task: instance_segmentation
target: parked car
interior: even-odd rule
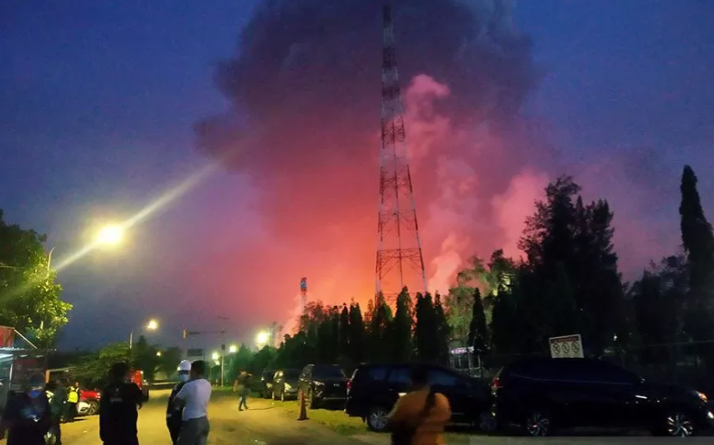
[[[260,382],[260,387],[259,391],[263,398],[273,398],[273,382],[275,370],[269,370],[267,369],[262,372]]]
[[[80,393],[80,397],[79,401],[77,405],[77,414],[90,416],[95,415],[99,413],[100,402],[101,396],[101,391],[96,389],[81,389]]]
[[[284,370],[279,370],[275,372],[273,380],[273,389],[272,398],[275,400],[279,399],[279,400],[284,401],[288,399],[293,399],[297,398],[298,390],[298,384],[301,370],[297,369],[286,369]]]
[[[385,430],[388,415],[400,397],[408,392],[411,386],[410,375],[413,364],[370,364],[359,366],[354,372],[348,386],[348,392],[345,412],[350,416],[362,418],[371,430],[380,432]],[[495,428],[490,409],[492,405],[488,384],[446,367],[435,365],[427,365],[429,383],[432,389],[442,394],[449,400],[452,411],[452,422],[476,424],[484,430],[489,431]]]
[[[502,368],[493,380],[491,386],[494,399],[494,413],[499,424],[515,423],[521,425],[530,436],[548,436],[561,427],[644,428],[657,435],[689,436],[714,425],[714,414],[705,394],[681,387],[650,382],[623,368],[601,360],[581,359],[537,359],[517,362]]]
[[[298,402],[303,394],[305,394],[307,406],[313,409],[328,403],[344,403],[347,395],[347,379],[342,369],[337,365],[331,365],[309,364],[303,368],[298,379]]]

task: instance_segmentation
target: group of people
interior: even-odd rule
[[[57,445],[61,445],[61,433],[60,424],[64,418],[71,421],[76,414],[76,406],[79,401],[80,391],[78,383],[67,388],[56,381],[45,385],[44,375],[34,375],[25,383],[23,391],[11,397],[3,414],[1,432],[7,434],[7,445],[47,445],[49,438]],[[181,381],[172,391],[167,412],[167,424],[173,445],[206,445],[209,429],[207,410],[211,395],[211,385],[204,377],[206,369],[205,362],[199,360],[192,363],[184,360],[179,366],[179,376]],[[115,363],[110,369],[108,377],[109,383],[102,391],[100,400],[99,431],[100,438],[104,445],[138,445],[138,411],[142,406],[142,393],[139,387],[131,381],[130,367],[125,363]]]

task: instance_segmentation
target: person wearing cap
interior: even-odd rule
[[[45,434],[49,431],[51,424],[51,411],[48,398],[46,394],[44,376],[37,374],[32,376],[24,387],[24,391],[16,395],[9,401],[4,414],[3,423],[7,430],[7,445],[45,445]]]
[[[207,415],[207,408],[210,400],[212,389],[210,382],[205,378],[206,366],[205,362],[200,359],[191,363],[190,379],[181,389],[176,395],[174,403],[178,406],[183,406],[182,419],[183,420],[179,436],[177,441],[177,445],[206,445],[210,427]]]
[[[190,377],[191,364],[187,359],[180,362],[177,370],[179,379],[179,383],[173,388],[168,400],[167,412],[167,416],[166,420],[172,442],[175,445],[177,442],[181,428],[182,420],[183,407],[175,403],[176,396],[181,390]]]
[[[122,362],[113,364],[109,373],[110,383],[101,391],[99,428],[100,438],[105,445],[138,445],[138,431],[137,427],[138,411],[142,405],[142,391],[131,379],[130,369],[128,365]]]

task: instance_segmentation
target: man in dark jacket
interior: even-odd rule
[[[23,392],[15,395],[9,401],[4,414],[3,423],[8,430],[7,445],[45,445],[45,436],[51,425],[51,411],[45,389],[44,375],[32,375]]]
[[[173,388],[168,400],[167,413],[167,417],[166,421],[173,444],[175,445],[177,442],[181,428],[182,420],[183,406],[176,404],[175,401],[176,396],[187,381],[188,381],[191,368],[191,362],[184,360],[180,362],[178,369],[178,374],[180,382]]]
[[[139,445],[137,428],[138,412],[142,405],[142,391],[135,383],[131,382],[130,369],[126,363],[115,363],[111,368],[109,375],[110,383],[103,389],[100,404],[100,437],[105,445]]]

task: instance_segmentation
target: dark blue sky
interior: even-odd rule
[[[207,162],[193,147],[192,123],[201,118],[229,107],[212,83],[214,63],[235,53],[240,29],[247,23],[257,1],[152,1],[126,0],[121,2],[4,0],[0,5],[0,204],[8,220],[48,233],[57,260],[81,246],[92,222],[126,218]],[[631,270],[677,247],[677,178],[684,162],[692,164],[699,177],[707,213],[714,218],[714,155],[714,3],[704,0],[519,1],[514,12],[515,25],[533,38],[535,59],[544,75],[529,99],[523,113],[541,125],[549,143],[560,148],[561,162],[586,188],[586,196],[604,196],[612,201],[623,233],[644,233],[631,245],[618,246]],[[148,316],[160,317],[163,326],[156,339],[168,345],[178,342],[181,328],[210,329],[220,312],[233,319],[232,337],[248,341],[259,328],[289,315],[294,304],[292,288],[281,295],[263,295],[260,310],[254,310],[256,287],[240,289],[245,278],[238,267],[231,273],[239,291],[229,296],[205,271],[206,263],[241,254],[243,242],[264,236],[258,213],[249,209],[255,196],[244,176],[219,172],[133,230],[127,245],[117,252],[95,252],[60,272],[65,298],[75,306],[61,342],[63,347],[90,346],[123,339]]]

